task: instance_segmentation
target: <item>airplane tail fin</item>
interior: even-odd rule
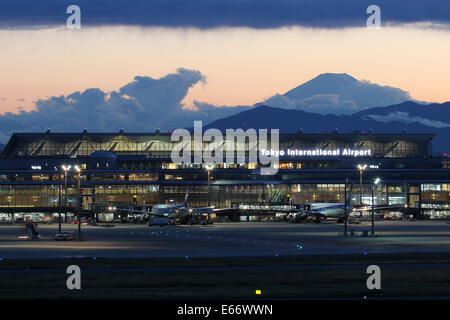
[[[188,207],[186,206],[188,206],[188,202],[190,189],[190,184],[188,184],[186,193],[184,202],[184,206]]]

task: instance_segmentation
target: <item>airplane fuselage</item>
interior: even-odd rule
[[[340,219],[345,217],[345,210],[344,203],[315,203],[310,205],[310,210],[307,212],[314,214],[319,215],[326,218],[336,218]],[[347,207],[347,212],[350,212],[351,208]]]

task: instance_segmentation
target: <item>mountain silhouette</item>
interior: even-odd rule
[[[437,153],[450,152],[450,127],[433,127],[426,125],[422,122],[412,120],[406,123],[397,119],[388,122],[378,121],[369,116],[372,110],[367,110],[365,114],[343,115],[324,115],[312,113],[301,110],[293,110],[269,107],[270,106],[259,106],[222,119],[217,120],[204,127],[206,128],[216,128],[223,131],[230,128],[234,129],[241,128],[245,130],[249,128],[260,129],[279,129],[281,133],[296,133],[300,130],[305,133],[320,133],[338,131],[336,132],[347,133],[357,132],[366,133],[370,131],[374,133],[397,133],[401,134],[405,131],[409,133],[435,133],[436,136],[434,140],[433,151]],[[433,104],[429,108],[449,108],[449,103],[443,104]],[[400,106],[395,105],[387,108],[395,109]],[[380,110],[378,108],[374,108],[375,112]]]

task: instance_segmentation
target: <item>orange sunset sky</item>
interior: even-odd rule
[[[347,73],[360,80],[364,79],[382,85],[397,87],[409,92],[414,99],[422,101],[442,102],[450,100],[450,31],[443,29],[434,29],[416,25],[398,27],[384,27],[374,30],[363,28],[329,29],[314,29],[298,27],[286,27],[277,29],[221,28],[203,30],[186,28],[136,27],[129,26],[113,27],[83,27],[80,31],[61,28],[10,30],[0,30],[0,42],[2,46],[0,53],[0,113],[17,112],[23,107],[27,110],[32,110],[35,100],[62,95],[91,88],[99,88],[105,91],[117,90],[138,75],[158,78],[175,71],[179,67],[198,70],[206,77],[207,82],[193,87],[184,101],[185,107],[190,107],[195,100],[216,105],[252,105],[277,93],[281,94],[324,72]]]

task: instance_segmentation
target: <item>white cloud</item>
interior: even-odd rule
[[[400,89],[388,86],[383,86],[364,80],[358,80],[347,74],[324,73],[282,95],[278,94],[268,99],[262,103],[274,107],[305,110],[304,111],[322,114],[335,114],[337,115],[350,114],[373,107],[393,105],[407,101],[412,99],[409,93]]]
[[[396,111],[398,112],[392,112],[386,115],[366,115],[376,121],[382,122],[401,121],[399,122],[409,123],[418,122],[426,126],[438,128],[450,127],[450,124],[441,121],[428,119],[426,118],[415,116],[411,116],[406,112],[402,112]]]
[[[179,68],[176,72],[157,79],[147,76],[138,76],[132,81],[121,88],[117,91],[105,92],[97,88],[89,88],[82,92],[75,92],[65,96],[55,96],[37,101],[32,111],[19,110],[19,114],[7,113],[0,116],[0,142],[6,142],[13,132],[42,132],[50,128],[55,132],[74,132],[81,131],[85,128],[92,132],[113,132],[122,129],[131,132],[149,132],[159,128],[164,131],[182,127],[191,127],[194,120],[202,120],[208,122],[215,120],[219,117],[229,115],[239,109],[231,108],[220,108],[204,103],[196,102],[197,111],[183,109],[182,101],[188,93],[189,89],[199,83],[206,81],[204,76],[198,71]]]
[[[273,107],[293,109],[299,109],[307,112],[323,114],[337,114],[335,115],[351,114],[361,110],[353,100],[341,100],[341,97],[337,94],[317,94],[303,99],[295,100],[285,96],[278,94],[266,100],[263,104],[268,105]]]

